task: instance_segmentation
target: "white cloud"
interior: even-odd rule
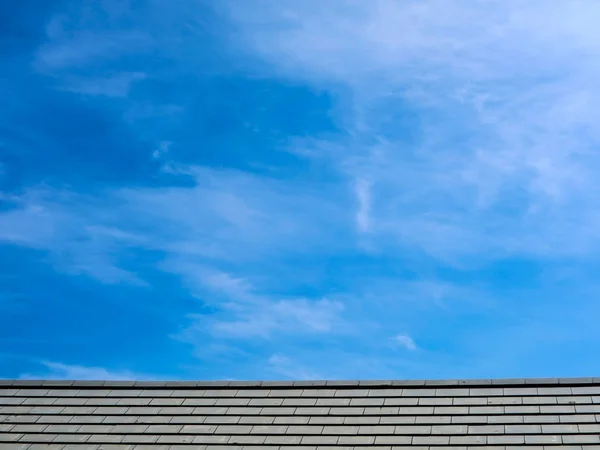
[[[413,339],[409,336],[405,334],[401,334],[394,337],[393,340],[395,344],[412,351],[417,349],[417,346]]]
[[[172,145],[172,142],[168,141],[161,141],[157,147],[153,152],[152,155],[153,159],[159,159],[166,155],[169,151]]]
[[[288,298],[261,293],[245,279],[236,278],[229,274],[207,270],[199,267],[194,273],[193,284],[197,296],[205,299],[206,304],[219,308],[224,313],[210,316],[191,314],[192,324],[181,332],[176,338],[193,343],[200,341],[207,332],[218,338],[227,339],[270,338],[274,336],[342,332],[344,324],[341,315],[345,306],[339,301],[326,299]]]
[[[594,1],[562,2],[477,1],[449,2],[442,0],[410,1],[379,0],[374,2],[343,1],[323,2],[253,2],[251,8],[232,3],[228,13],[241,30],[240,46],[252,55],[265,60],[276,74],[322,87],[342,84],[349,94],[343,101],[351,106],[339,114],[347,136],[310,145],[316,150],[295,152],[325,158],[352,180],[369,179],[378,189],[369,196],[371,207],[367,216],[364,189],[356,194],[361,205],[355,219],[360,230],[375,225],[372,242],[393,253],[407,246],[420,249],[436,257],[456,263],[469,258],[492,259],[508,254],[541,257],[578,257],[594,255],[600,250],[600,223],[596,206],[600,200],[596,174],[600,166],[600,156],[595,150],[600,140],[600,131],[593,107],[600,99],[597,58],[600,54],[599,33],[589,13],[600,9]]]
[[[133,84],[146,78],[145,73],[133,72],[127,72],[109,75],[105,77],[85,78],[77,78],[65,77],[62,81],[64,90],[86,95],[95,96],[102,96],[119,98],[127,96]]]
[[[55,34],[51,34],[49,41],[39,48],[33,66],[42,73],[51,74],[75,68],[81,69],[89,65],[95,64],[100,60],[104,62],[117,58],[125,54],[131,54],[151,51],[152,39],[146,34],[135,31],[112,31],[96,32],[83,29],[69,32],[59,38]]]
[[[32,373],[25,373],[20,376],[21,379],[45,379],[58,380],[62,379],[69,380],[130,380],[139,381],[157,379],[151,376],[126,370],[119,370],[115,371],[100,367],[73,365],[65,364],[57,362],[45,361],[41,363],[44,368],[38,372]]]
[[[370,230],[370,212],[371,206],[370,195],[370,184],[365,180],[357,180],[355,187],[355,192],[358,203],[358,208],[356,214],[357,230],[364,233]]]
[[[273,373],[286,379],[297,380],[313,380],[324,379],[318,372],[306,367],[290,358],[286,356],[278,354],[273,354],[268,361],[268,370]]]

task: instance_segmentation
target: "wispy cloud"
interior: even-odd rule
[[[268,370],[277,375],[286,379],[297,380],[310,380],[325,379],[314,371],[305,367],[292,359],[286,356],[278,354],[273,354],[268,361]]]
[[[417,346],[413,339],[409,336],[405,334],[401,334],[392,338],[392,339],[395,344],[400,346],[408,350],[416,350]]]
[[[45,361],[40,364],[44,367],[39,372],[31,373],[25,373],[20,376],[21,379],[27,379],[78,380],[132,380],[139,381],[157,379],[149,375],[133,372],[126,370],[110,370],[105,368],[65,364],[57,362]]]
[[[357,180],[355,188],[355,192],[358,204],[358,208],[356,214],[356,219],[357,227],[360,232],[367,232],[370,228],[370,211],[371,207],[370,192],[370,184],[365,180]]]
[[[339,82],[352,91],[351,109],[345,111],[344,122],[349,139],[321,143],[319,158],[329,153],[332,164],[355,179],[370,178],[377,186],[377,197],[368,217],[378,225],[380,247],[414,246],[442,259],[457,261],[466,257],[493,258],[506,254],[552,257],[593,255],[599,248],[598,217],[593,206],[597,201],[594,175],[600,159],[592,149],[600,136],[600,129],[592,121],[591,99],[600,98],[600,91],[592,81],[597,76],[598,32],[589,19],[589,10],[598,9],[594,2],[550,5],[547,14],[539,15],[540,2],[459,2],[448,8],[445,2],[434,0],[422,2],[381,0],[374,3],[334,2],[324,7],[317,2],[265,4],[260,10],[231,5],[229,13],[242,28],[246,49],[286,76],[319,85]],[[367,227],[364,185],[356,191],[360,205],[356,218],[359,229]],[[435,13],[442,6],[448,11],[442,17]],[[464,22],[479,25],[465,28]]]
[[[0,244],[21,257],[27,269],[40,259],[57,272],[51,275],[74,284],[90,282],[108,296],[130,289],[162,311],[178,315],[163,334],[192,345],[195,358],[207,367],[234,360],[246,362],[246,373],[310,378],[314,375],[388,377],[441,373],[440,364],[455,371],[498,370],[485,347],[495,345],[494,357],[505,362],[514,356],[512,345],[496,338],[521,327],[519,313],[528,308],[546,318],[551,309],[593,318],[592,300],[563,301],[578,291],[591,300],[600,242],[598,181],[600,128],[597,122],[599,34],[594,18],[600,7],[592,0],[567,3],[507,0],[307,1],[136,2],[108,0],[58,4],[25,54],[5,63],[12,84],[1,85],[2,93],[18,92],[0,116],[1,147],[10,149],[0,180],[10,186],[0,200]],[[543,337],[521,332],[527,338],[513,367],[527,363],[545,342]],[[565,349],[572,335],[593,339],[587,332],[549,316]],[[580,275],[565,281],[556,274],[565,268]],[[53,363],[44,370],[67,374],[69,369]],[[232,365],[226,374],[238,376]]]
[[[143,80],[146,78],[145,74],[136,72],[124,73],[113,74],[100,78],[91,78],[87,77],[82,79],[74,78],[64,80],[64,89],[75,93],[93,96],[97,95],[111,97],[126,97],[130,89],[135,82]]]
[[[345,306],[340,301],[325,299],[288,298],[259,293],[247,280],[233,277],[229,274],[197,269],[195,284],[202,283],[203,289],[195,295],[205,299],[205,303],[219,309],[222,314],[208,316],[195,314],[189,315],[192,323],[189,327],[182,331],[178,338],[192,343],[201,342],[204,334],[208,332],[214,336],[224,339],[270,338],[283,335],[341,332],[344,325],[341,315]]]

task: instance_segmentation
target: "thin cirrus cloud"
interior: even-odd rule
[[[70,380],[113,380],[128,381],[132,380],[137,381],[158,379],[159,377],[138,373],[135,373],[128,370],[111,370],[100,367],[92,367],[73,365],[50,361],[44,361],[39,364],[43,367],[38,371],[34,373],[22,373],[19,378],[24,379],[32,379],[36,380],[45,379],[59,380],[63,379]]]
[[[597,338],[577,324],[596,314],[594,270],[600,245],[597,178],[600,161],[596,148],[600,136],[594,106],[600,98],[597,59],[600,49],[593,2],[443,1],[306,1],[194,2],[110,2],[66,3],[37,24],[40,38],[9,63],[29,77],[20,92],[0,115],[1,142],[13,155],[0,162],[2,180],[15,180],[1,197],[0,240],[28,268],[42,261],[53,273],[39,279],[81,286],[106,298],[134,293],[173,321],[164,326],[162,366],[191,367],[199,360],[201,373],[218,377],[353,377],[501,376],[549,370],[541,358],[550,340],[566,361],[583,345],[597,345]],[[48,349],[48,376],[113,376],[100,367],[123,367],[113,361],[68,361]],[[144,339],[159,339],[128,316],[122,320]],[[572,370],[596,367],[580,354]],[[126,376],[149,372],[145,367],[117,374]],[[37,105],[49,105],[42,119],[35,114]],[[518,352],[507,336],[520,336]],[[58,298],[45,301],[61,309]]]
[[[451,259],[484,254],[495,257],[505,253],[541,257],[590,255],[598,249],[595,176],[600,160],[593,150],[600,131],[593,121],[592,103],[600,94],[593,80],[597,77],[598,32],[589,18],[588,8],[597,9],[594,3],[563,4],[551,1],[545,14],[539,15],[540,2],[459,2],[450,7],[443,1],[401,2],[382,0],[369,5],[356,2],[321,5],[316,2],[263,4],[263,10],[231,6],[230,12],[243,29],[247,49],[269,63],[282,75],[318,85],[340,83],[352,91],[351,109],[343,116],[351,138],[343,146],[317,141],[318,158],[330,157],[331,164],[358,180],[368,176],[381,197],[369,216],[386,239],[413,244],[436,256]],[[365,228],[364,189],[356,189],[358,228]],[[410,114],[419,117],[412,130],[401,130]],[[418,134],[417,142],[406,142],[407,134]],[[435,13],[440,8],[449,11],[442,16]]]
[[[394,343],[408,350],[416,350],[417,346],[413,339],[409,336],[405,334],[401,334],[396,336],[393,338]]]

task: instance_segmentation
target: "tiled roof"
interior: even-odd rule
[[[492,380],[243,382],[120,382],[0,380],[0,449],[95,450],[173,450],[177,449],[234,450],[298,450],[373,449],[377,450],[443,448],[467,450],[473,448],[507,450],[520,448],[532,450],[559,449],[600,450],[600,378],[581,378],[577,379],[526,379]]]

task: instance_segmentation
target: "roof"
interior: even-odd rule
[[[512,448],[600,450],[600,378],[560,379],[372,381],[220,382],[149,382],[0,380],[0,449],[93,450],[172,450],[179,449],[230,450],[277,449],[281,450],[388,449],[485,448],[508,450]]]

